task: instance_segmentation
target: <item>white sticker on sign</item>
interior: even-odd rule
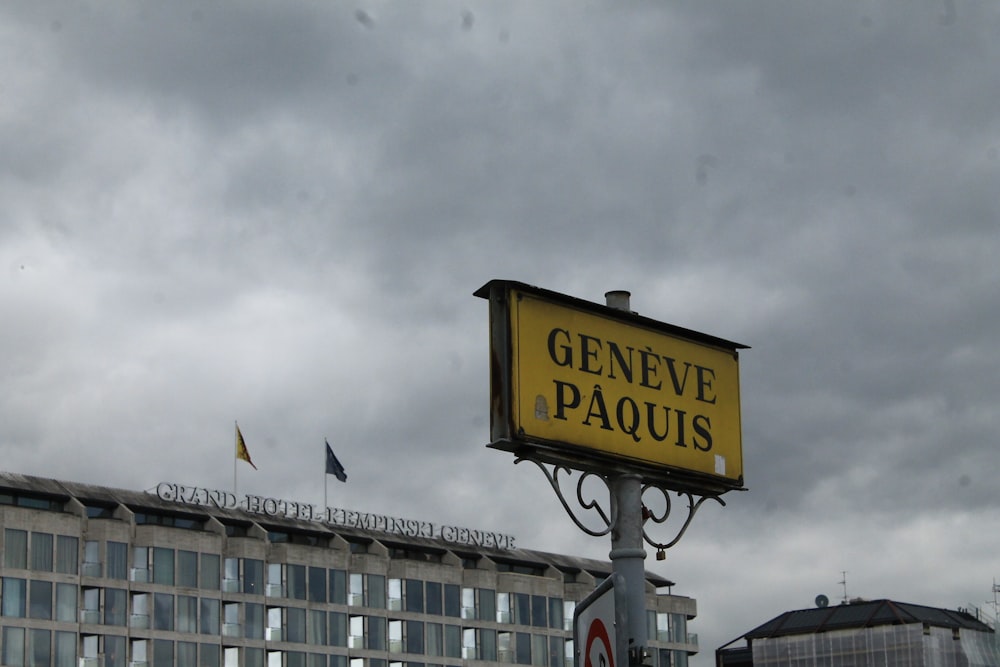
[[[715,455],[715,473],[718,475],[726,475],[726,460],[724,456],[719,455]]]

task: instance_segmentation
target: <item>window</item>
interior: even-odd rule
[[[209,644],[200,644],[199,646],[200,660],[199,667],[221,667],[220,662],[221,653],[219,645]]]
[[[176,657],[178,665],[197,665],[197,644],[189,642],[178,641],[176,645]]]
[[[308,600],[312,602],[320,602],[325,603],[327,600],[327,572],[325,568],[309,566],[308,571]]]
[[[24,617],[26,612],[26,580],[17,578],[3,577],[0,581],[2,588],[0,588],[0,595],[2,595],[2,606],[0,606],[0,615],[7,617]]]
[[[547,663],[548,648],[547,635],[531,634],[531,642],[532,646],[531,651],[532,665],[539,667],[545,667]]]
[[[573,631],[573,619],[575,612],[576,602],[571,600],[564,600],[563,605],[563,629],[567,631]]]
[[[162,665],[174,665],[174,645],[173,641],[160,639],[155,639],[153,642],[153,664],[157,666]]]
[[[329,612],[329,645],[344,647],[348,645],[347,624],[347,615],[340,612]]]
[[[332,568],[329,572],[329,602],[336,604],[347,604],[347,575],[346,571]]]
[[[127,593],[125,589],[111,588],[106,588],[104,591],[105,600],[104,617],[104,625],[125,626],[127,614]]]
[[[461,593],[462,597],[461,606],[462,604],[461,614],[461,618],[466,619],[472,619],[476,618],[475,588],[463,587]]]
[[[563,600],[560,598],[549,598],[549,623],[548,627],[555,629],[563,629]]]
[[[547,614],[547,599],[545,596],[531,595],[531,625],[535,627],[548,627]]]
[[[306,569],[304,565],[292,564],[285,565],[286,570],[287,586],[287,596],[292,599],[301,600],[306,600]]]
[[[513,619],[513,624],[524,625],[530,625],[531,602],[529,594],[517,593],[512,593],[511,596]]]
[[[368,617],[368,627],[367,648],[377,650],[386,650],[387,630],[386,623],[386,619],[382,617]]]
[[[225,592],[239,592],[240,588],[240,571],[238,558],[226,558],[224,562],[224,569],[222,587]]]
[[[29,603],[28,610],[30,618],[46,620],[51,620],[52,616],[52,597],[53,591],[52,582],[37,580],[31,580],[29,586]]]
[[[133,563],[129,578],[132,581],[145,583],[149,581],[149,551],[147,547],[137,546],[133,548]]]
[[[7,528],[4,533],[4,566],[7,568],[22,569],[27,569],[27,531]]]
[[[527,665],[531,665],[531,651],[530,634],[518,632],[514,634],[515,643],[514,652],[515,662],[518,664]]]
[[[477,588],[477,613],[476,618],[480,620],[494,621],[496,614],[496,592],[491,589]]]
[[[367,606],[374,608],[386,609],[386,577],[382,575],[369,574],[367,577],[368,590],[367,588]]]
[[[170,594],[160,593],[153,593],[153,627],[155,630],[174,631],[174,596]]]
[[[46,533],[31,532],[31,569],[39,571],[44,571],[49,572],[53,571],[53,535]]]
[[[564,639],[560,637],[548,637],[549,647],[549,654],[548,667],[562,667],[565,653]]]
[[[79,542],[78,538],[70,536],[59,535],[56,539],[56,572],[66,574],[70,574],[74,575],[78,573],[79,547]]]
[[[397,611],[402,609],[402,580],[397,578],[390,578],[387,583],[388,599],[387,609]]]
[[[76,584],[56,583],[56,590],[55,620],[65,622],[77,622],[77,612],[78,588]]]
[[[289,642],[306,643],[306,612],[305,608],[291,607],[285,610],[285,635],[284,640]]]
[[[264,563],[260,560],[247,558],[243,560],[243,592],[250,594],[264,594]]]
[[[177,550],[176,573],[176,582],[178,586],[190,588],[196,588],[198,585],[198,553],[193,551]]]
[[[419,621],[406,621],[405,630],[405,642],[404,649],[406,653],[417,654],[424,654],[424,623]]]
[[[306,636],[306,643],[313,645],[318,645],[322,646],[327,644],[327,615],[325,611],[311,609],[307,611],[308,617],[308,622]]]
[[[153,548],[153,583],[172,586],[175,582],[174,563],[175,554],[173,549],[158,547]]]
[[[458,618],[462,616],[462,607],[461,588],[456,584],[444,584],[444,615]]]
[[[426,582],[425,590],[426,614],[433,615],[439,616],[443,615],[442,585],[437,582]]]
[[[244,606],[245,621],[244,632],[244,637],[250,639],[265,639],[264,629],[265,625],[265,610],[263,604],[251,603],[247,602]]]
[[[70,632],[56,631],[54,634],[54,665],[57,667],[74,667],[77,663],[77,640],[76,633]]]
[[[143,629],[149,629],[149,593],[132,593],[131,598],[131,613],[129,622],[130,628]],[[85,590],[85,606],[89,609],[86,597],[88,591]]]
[[[224,637],[241,637],[241,627],[239,623],[239,603],[227,603],[223,605],[223,631],[222,633]]]
[[[109,541],[106,545],[106,553],[107,569],[106,576],[111,579],[123,580],[127,579],[127,544],[118,542]]]
[[[23,665],[25,656],[25,630],[22,628],[6,627],[2,627],[2,653],[0,656],[4,665]]]
[[[462,645],[462,635],[460,626],[452,625],[444,625],[445,657],[456,658],[462,658],[462,653],[461,649]]]
[[[498,592],[496,600],[496,622],[501,623],[510,623],[511,619],[510,608],[510,593]]]
[[[213,554],[203,553],[200,555],[201,565],[199,576],[199,588],[207,590],[220,590],[220,563],[221,559],[218,554]]]
[[[220,634],[220,599],[202,598],[199,601],[199,610],[200,614],[199,631],[202,634],[216,635]]]
[[[95,540],[84,541],[82,575],[87,576],[98,577],[102,576],[102,571],[100,557],[100,543]]]
[[[426,623],[426,654],[432,656],[443,656],[443,626],[438,623]]]
[[[193,596],[178,595],[176,602],[176,631],[187,633],[196,633],[198,630],[197,615],[198,605],[198,598]],[[183,661],[179,661],[180,664],[190,664]]]
[[[51,634],[49,630],[33,629],[30,632],[31,648],[29,665],[47,665],[51,664]]]
[[[411,612],[424,613],[424,584],[422,580],[407,579],[405,582],[405,610]]]

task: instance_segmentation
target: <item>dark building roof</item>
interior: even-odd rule
[[[885,625],[898,625],[919,623],[935,627],[968,629],[983,632],[994,632],[991,628],[964,611],[956,611],[882,599],[869,601],[857,601],[836,606],[789,611],[774,618],[743,635],[747,640],[802,634],[809,634],[842,629],[864,628]]]

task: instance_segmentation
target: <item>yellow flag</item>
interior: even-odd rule
[[[257,469],[252,461],[243,437],[237,423],[236,428],[236,458],[248,462],[256,471]]]

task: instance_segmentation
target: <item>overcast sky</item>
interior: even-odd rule
[[[489,438],[487,303],[471,294],[492,278],[512,279],[602,304],[607,290],[630,290],[633,309],[646,316],[751,346],[740,355],[746,491],[703,508],[680,544],[647,565],[698,601],[699,666],[712,665],[715,648],[785,610],[809,607],[820,592],[837,602],[846,594],[956,608],[991,601],[1000,543],[998,429],[1000,301],[1000,7],[991,2],[553,2],[80,1],[16,0],[0,4],[0,463],[7,471],[142,490],[165,480],[231,490],[236,419],[258,470],[240,464],[239,491],[321,504],[323,440],[327,437],[349,473],[349,483],[329,482],[329,505],[514,534],[520,547],[607,558],[608,539],[586,537],[570,522],[540,471],[484,446]]]

